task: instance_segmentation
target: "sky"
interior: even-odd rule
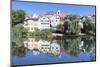
[[[67,4],[61,4],[47,3],[33,2],[23,2],[16,1],[12,2],[12,9],[16,10],[21,9],[22,10],[26,10],[24,11],[28,14],[34,14],[35,13],[40,14],[45,13],[51,11],[55,11],[59,10],[67,14],[77,14],[81,16],[86,16],[92,14],[92,15],[95,14],[95,6],[88,6],[84,5],[86,6],[81,5],[77,5]]]

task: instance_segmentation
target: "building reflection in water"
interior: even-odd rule
[[[48,54],[50,56],[56,56],[60,55],[61,49],[60,50],[60,45],[56,43],[56,40],[51,43],[50,41],[41,40],[37,41],[33,38],[28,38],[28,40],[24,41],[24,47],[28,49],[29,50],[33,51],[33,54],[36,55],[40,53],[40,52]]]
[[[28,38],[28,40],[24,41],[24,47],[29,50],[32,51],[33,51],[34,56],[35,55],[39,55],[37,54],[43,53],[49,56],[56,56],[61,57],[61,54],[68,54],[72,56],[77,56],[81,53],[79,52],[84,52],[95,53],[95,41],[96,40],[92,39],[87,40],[89,39],[84,39],[80,38],[70,39],[56,40],[49,41],[43,40],[42,39],[38,40],[38,41],[33,38]]]

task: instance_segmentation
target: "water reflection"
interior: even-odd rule
[[[33,51],[33,53],[36,52],[38,52],[39,55],[39,52],[45,53],[49,55],[54,56],[60,55],[60,46],[57,42],[56,40],[51,42],[50,41],[40,40],[37,41],[33,38],[28,38],[28,40],[26,41],[24,41],[24,47],[28,49]]]
[[[27,54],[31,52],[30,56],[32,54],[33,56],[29,59],[27,61],[31,59],[36,57],[36,56],[38,57],[37,60],[40,56],[41,58],[42,53],[43,54],[47,55],[45,57],[44,55],[45,59],[39,59],[43,61],[40,62],[48,63],[53,63],[53,61],[58,62],[59,61],[60,62],[67,62],[82,61],[91,61],[96,59],[95,56],[95,38],[93,37],[81,37],[83,38],[79,37],[75,38],[77,37],[73,38],[59,39],[45,40],[41,40],[43,39],[37,40],[33,38],[29,38],[22,43],[24,44],[20,47],[19,47],[13,43],[13,48],[12,46],[13,52],[12,51],[13,57],[17,57],[17,59],[18,62],[18,59],[25,58],[29,56],[29,55]],[[52,57],[58,58],[56,57],[63,59],[61,60],[56,61],[58,60],[56,59],[57,60],[52,60],[52,62],[48,60],[48,62],[46,62],[47,60],[44,62],[43,60],[47,59],[46,58],[46,57],[55,59]],[[68,55],[70,60],[66,60],[66,58],[68,58],[67,55]],[[33,62],[35,63],[32,63],[33,64],[38,64],[39,62],[39,60],[37,63]],[[15,61],[14,65],[15,64],[17,64],[16,60]],[[17,63],[20,64],[24,65],[23,64],[25,63]],[[16,59],[16,58],[14,58],[12,59]],[[74,59],[72,58],[75,57]],[[31,64],[31,63],[27,63],[30,64]],[[66,57],[64,57],[65,55]],[[19,57],[21,58],[18,58]]]

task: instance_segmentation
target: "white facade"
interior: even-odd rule
[[[48,17],[42,16],[44,17],[40,17],[38,21],[39,25],[39,27],[37,28],[42,29],[50,29],[50,19]]]
[[[35,29],[39,27],[39,23],[38,22],[31,19],[24,21],[24,27],[29,31],[27,32],[31,32],[35,31]]]
[[[53,16],[50,18],[51,22],[51,26],[54,27],[56,27],[59,23],[60,25],[60,17],[56,15],[54,16]]]
[[[24,25],[23,25],[28,31],[29,32],[33,32],[37,29],[41,29],[39,30],[44,29],[50,29],[50,19],[47,17],[42,17],[38,19],[36,18],[32,18],[24,21]]]
[[[26,15],[25,17],[24,26],[27,30],[28,28],[28,32],[34,32],[36,28],[41,29],[39,30],[44,29],[50,29],[51,27],[54,28],[59,24],[64,22],[61,21],[61,18],[62,17],[64,17],[64,14],[60,11],[56,11],[58,12],[55,12],[47,14],[40,14]],[[60,17],[60,16],[61,16],[61,17]]]

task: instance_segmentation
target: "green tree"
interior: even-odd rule
[[[89,17],[85,17],[85,21],[83,23],[83,28],[85,33],[95,33],[96,30],[95,23],[91,23],[93,22]]]
[[[62,24],[60,24],[56,26],[57,30],[63,33],[64,31],[64,25]]]
[[[12,22],[12,26],[17,25],[15,24],[23,23],[25,18],[25,13],[26,15],[25,11],[21,10],[12,10],[12,16],[11,14]]]
[[[66,31],[70,33],[75,34],[82,32],[81,31],[80,24],[79,26],[80,16],[78,15],[69,15],[65,17],[64,27],[64,31],[66,34]]]
[[[43,40],[47,39],[46,40],[50,38],[52,36],[52,32],[51,29],[45,29],[41,30],[37,30],[36,32],[28,32],[28,37],[32,37],[38,40],[41,39],[45,39]]]
[[[12,28],[12,42],[14,42],[18,45],[21,45],[23,41],[24,40],[22,39],[27,37],[27,30],[20,24],[18,24]]]

